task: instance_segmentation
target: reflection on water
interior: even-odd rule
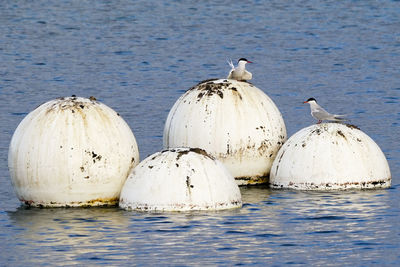
[[[11,225],[10,230],[15,233],[15,240],[11,240],[10,247],[17,247],[31,255],[27,262],[46,263],[50,256],[54,265],[93,263],[97,261],[110,264],[131,262],[133,254],[136,263],[152,263],[156,257],[165,263],[172,264],[188,263],[194,258],[199,258],[202,262],[210,264],[260,263],[270,260],[276,263],[307,263],[311,261],[321,264],[330,264],[331,259],[338,254],[348,254],[349,249],[354,251],[353,260],[361,260],[357,253],[366,250],[371,250],[367,255],[363,254],[362,261],[367,262],[379,256],[381,252],[376,246],[398,246],[390,239],[393,234],[390,222],[385,218],[393,207],[388,206],[389,190],[329,192],[299,192],[287,190],[273,190],[260,186],[258,187],[241,187],[244,205],[242,209],[213,212],[176,212],[158,213],[130,212],[115,208],[89,208],[45,209],[21,207],[14,211],[7,212]],[[33,255],[35,251],[40,251],[40,255]],[[201,255],[214,255],[208,258]],[[304,253],[311,250],[315,253]],[[15,262],[22,260],[15,258]]]
[[[129,224],[129,217],[123,216],[123,212],[115,208],[93,208],[49,209],[31,208],[23,206],[19,208],[15,211],[7,212],[11,222],[16,229],[15,244],[18,248],[22,241],[27,250],[40,250],[40,257],[36,260],[43,263],[49,260],[45,255],[58,255],[58,258],[52,258],[53,263],[57,263],[61,264],[67,260],[70,264],[78,264],[81,259],[95,260],[97,258],[106,258],[111,260],[115,257],[120,258],[119,253],[112,253],[113,250],[119,246],[118,241],[114,237],[115,233],[127,231]],[[20,258],[15,260],[19,262]]]

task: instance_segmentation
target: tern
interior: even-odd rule
[[[231,68],[231,69],[227,78],[229,79],[233,79],[241,81],[245,81],[253,79],[252,78],[252,74],[248,71],[245,68],[246,63],[253,63],[244,58],[240,58],[238,61],[238,63],[237,67],[234,66],[231,59],[228,63]]]
[[[318,124],[325,120],[328,121],[346,121],[345,115],[342,115],[332,114],[328,112],[317,103],[316,99],[312,98],[310,98],[306,101],[303,102],[306,103],[310,104],[311,114],[314,118],[318,120],[317,124]]]

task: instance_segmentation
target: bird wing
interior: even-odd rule
[[[320,106],[313,109],[311,113],[313,117],[319,120],[329,120],[334,119],[334,116],[321,107]]]
[[[232,76],[234,69],[231,69],[228,75],[227,79],[233,79],[233,74]]]
[[[251,80],[252,78],[252,73],[248,72],[250,71],[245,70],[243,75],[242,76],[242,80]]]

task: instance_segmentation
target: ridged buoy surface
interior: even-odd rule
[[[27,205],[52,207],[114,205],[118,203],[121,188],[131,169],[139,163],[139,152],[135,138],[130,128],[118,113],[93,98],[89,99],[78,97],[68,97],[53,100],[43,104],[31,112],[24,118],[15,131],[9,147],[9,169],[13,185],[18,198]]]
[[[221,163],[201,149],[195,148],[177,148],[156,153],[148,157],[139,164],[131,173],[125,183],[121,192],[119,207],[130,210],[163,211],[219,210],[242,207],[240,191],[233,177]]]
[[[301,130],[293,135],[281,148],[274,162],[271,170],[270,183],[272,187],[279,188],[285,188],[315,190],[347,189],[356,188],[360,189],[369,188],[386,188],[391,186],[391,175],[388,163],[383,153],[377,144],[368,136],[355,126],[336,123],[324,123],[310,126]]]
[[[280,112],[271,99],[262,91],[250,83],[225,79],[204,81],[190,89],[178,99],[170,111],[165,125],[163,138],[164,148],[183,147],[197,147],[202,148],[222,162],[236,179],[238,185],[263,183],[268,182],[268,176],[273,161],[279,149],[286,140],[286,128]]]

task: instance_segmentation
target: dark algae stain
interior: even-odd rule
[[[189,89],[188,92],[191,91],[200,91],[197,95],[197,101],[199,101],[203,98],[206,97],[210,97],[215,95],[223,99],[225,95],[223,94],[225,93],[229,93],[237,97],[241,100],[242,100],[242,95],[241,95],[236,87],[232,86],[232,82],[228,80],[213,79],[209,79],[201,82],[194,86]]]
[[[242,96],[238,91],[236,87],[230,87],[230,90],[232,90],[232,92],[238,96],[240,100],[242,100]]]
[[[212,160],[216,159],[215,158],[207,153],[206,151],[200,148],[190,148],[189,151],[197,153],[209,158]]]
[[[345,139],[346,139],[346,137],[342,131],[340,129],[339,131],[338,129],[337,134],[341,136]]]
[[[190,192],[191,187],[192,188],[194,188],[194,187],[191,183],[190,177],[188,176],[186,176],[186,185]]]
[[[95,161],[100,161],[102,158],[102,156],[98,154],[93,151],[91,151],[85,150],[85,151],[92,159],[94,164],[95,163],[97,162]]]
[[[358,126],[350,124],[345,124],[348,128],[353,129],[361,130],[360,129]]]
[[[216,95],[222,99],[223,99],[224,95],[224,89],[228,88],[231,84],[229,81],[219,83],[215,83],[213,82],[219,79],[210,79],[201,82],[195,86],[189,89],[189,91],[193,90],[197,90],[201,92],[197,95],[197,100],[199,101],[204,97],[210,97]]]
[[[87,109],[94,105],[98,105],[99,104],[93,96],[88,99],[80,97],[76,97],[76,95],[72,95],[71,97],[59,97],[47,108],[46,113],[53,112],[60,110],[71,110],[72,113],[78,113],[85,114],[82,110],[86,108]],[[87,101],[90,100],[90,102]]]
[[[97,154],[93,151],[91,152],[92,158],[94,163],[97,161],[101,160],[102,156],[98,154]]]
[[[315,134],[320,135],[322,133],[321,129],[317,128],[318,129],[313,129],[315,130],[311,131],[311,134]]]
[[[176,160],[178,160],[184,155],[186,155],[190,153],[191,152],[195,153],[200,154],[211,159],[211,160],[215,160],[215,158],[207,153],[206,151],[200,148],[189,148],[184,150],[178,151],[176,151],[178,154],[176,158]],[[174,150],[173,152],[175,152]]]

